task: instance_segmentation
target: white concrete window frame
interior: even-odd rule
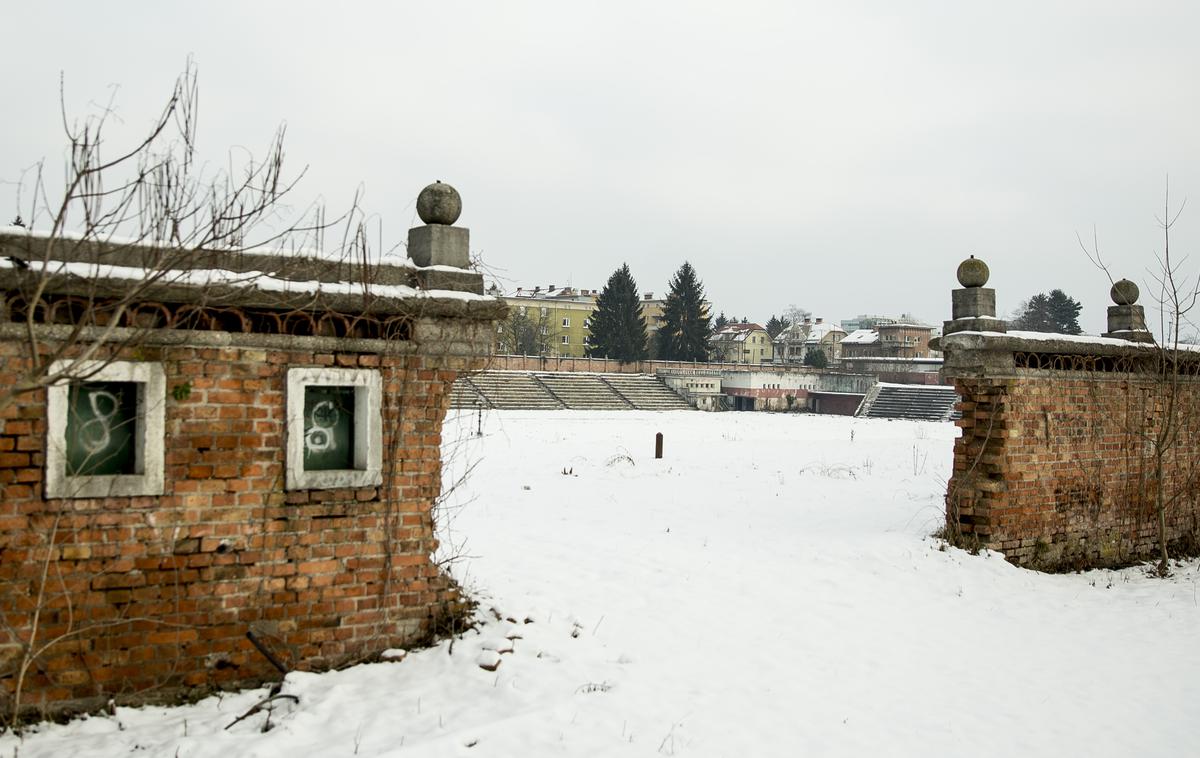
[[[333,489],[377,486],[382,483],[382,380],[378,370],[322,367],[289,368],[287,375],[285,487],[289,490]],[[305,470],[304,465],[304,417],[305,389],[311,386],[354,387],[354,469]]]
[[[165,371],[160,363],[140,361],[80,361],[64,360],[50,365],[51,375],[60,374],[69,376],[47,387],[47,436],[44,493],[45,498],[85,498],[155,496],[164,493],[164,444],[166,392]],[[135,432],[135,474],[68,476],[67,471],[67,431],[70,385],[86,382],[125,382],[138,384],[137,421]]]

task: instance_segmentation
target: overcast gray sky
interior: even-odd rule
[[[972,253],[988,261],[1002,316],[1033,293],[1059,287],[1084,302],[1083,329],[1103,331],[1108,282],[1077,247],[1076,232],[1090,239],[1094,225],[1113,273],[1144,283],[1163,240],[1156,226],[1168,174],[1174,199],[1192,198],[1171,240],[1174,251],[1200,254],[1200,2],[619,2],[443,2],[20,3],[5,9],[3,112],[0,130],[0,212],[15,212],[14,182],[38,158],[62,165],[57,79],[65,74],[67,108],[81,116],[119,84],[116,105],[126,127],[145,128],[191,53],[200,71],[200,149],[214,161],[232,144],[262,152],[275,126],[286,120],[291,165],[309,169],[298,195],[344,206],[361,183],[387,243],[400,243],[415,220],[414,195],[435,178],[459,188],[474,249],[511,289],[518,285],[601,287],[612,270],[627,261],[642,291],[665,292],[670,276],[685,258],[696,267],[717,310],[762,321],[794,303],[830,320],[907,311],[934,323],[947,318],[957,262]]]

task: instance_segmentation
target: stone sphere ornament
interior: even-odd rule
[[[1136,303],[1140,294],[1138,286],[1133,282],[1125,278],[1114,283],[1110,291],[1110,296],[1113,302],[1118,305],[1132,305]]]
[[[971,255],[968,259],[959,264],[957,271],[957,278],[961,286],[969,288],[982,286],[987,283],[990,273],[989,269],[985,262]]]
[[[439,181],[425,187],[419,194],[416,205],[419,218],[426,224],[453,225],[460,216],[462,209],[461,195],[450,185]]]

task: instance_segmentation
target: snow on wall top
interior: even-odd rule
[[[404,285],[373,284],[354,281],[330,282],[284,279],[258,271],[238,272],[220,269],[201,269],[170,271],[164,276],[162,271],[138,267],[82,262],[51,261],[46,266],[46,273],[53,275],[68,275],[90,280],[103,279],[125,279],[133,281],[145,281],[154,276],[160,277],[160,283],[198,287],[217,285],[243,286],[263,291],[302,294],[372,295],[378,297],[455,299],[465,301],[493,301],[493,297],[455,290],[421,289]],[[0,256],[0,268],[8,269],[19,268],[20,264]],[[35,262],[30,265],[34,270],[41,270],[42,262]],[[460,270],[442,266],[430,268]]]
[[[1025,341],[1055,343],[1072,343],[1083,345],[1126,348],[1135,347],[1156,347],[1151,343],[1140,343],[1118,338],[1089,335],[1069,335],[1053,333],[1022,331],[992,332],[988,331],[967,331],[952,332],[942,337],[941,345],[952,345],[956,342],[955,338],[961,336],[991,338],[1013,338]],[[1200,345],[1180,343],[1178,347],[1183,350],[1200,352]]]
[[[173,244],[167,241],[111,235],[99,238],[75,231],[65,230],[52,234],[48,231],[10,225],[0,225],[0,235],[22,235],[36,239],[48,240],[52,238],[74,242],[88,242],[118,246],[154,247],[159,246],[169,247]],[[261,255],[284,258],[302,258],[330,261],[338,261],[344,259],[344,254],[310,247],[296,248],[286,248],[262,246],[250,246],[234,248],[211,247],[206,249],[219,252],[225,251],[242,254]],[[385,254],[379,257],[379,262],[394,266],[419,268],[406,257]]]

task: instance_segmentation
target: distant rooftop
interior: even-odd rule
[[[877,332],[871,329],[858,329],[847,335],[842,341],[842,345],[851,344],[859,344],[864,345],[877,343],[879,340],[879,336]]]
[[[600,291],[592,289],[579,289],[569,286],[561,287],[551,284],[545,287],[535,286],[531,288],[523,287],[517,287],[514,291],[505,293],[504,297],[517,298],[542,299],[584,299],[591,300],[598,296]]]

